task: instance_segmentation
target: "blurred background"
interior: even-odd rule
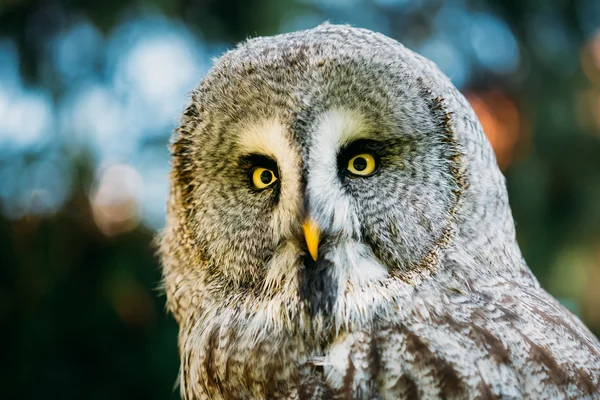
[[[179,398],[174,386],[178,370],[175,323],[165,312],[165,300],[159,290],[160,272],[151,242],[154,232],[163,226],[168,179],[168,141],[191,92],[211,65],[211,59],[245,38],[313,27],[326,19],[380,31],[435,61],[470,101],[481,120],[507,179],[519,240],[528,263],[544,287],[583,319],[596,335],[600,334],[600,1],[596,0],[456,0],[103,0],[0,0],[0,332],[3,398],[90,399]]]

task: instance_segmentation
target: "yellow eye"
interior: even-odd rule
[[[251,182],[254,188],[259,190],[264,189],[268,187],[274,183],[277,179],[273,171],[265,168],[257,167],[252,170],[251,175]]]
[[[348,163],[347,170],[351,173],[358,176],[368,176],[374,173],[376,169],[376,162],[373,156],[369,154],[365,153],[363,154],[359,154],[351,158]]]

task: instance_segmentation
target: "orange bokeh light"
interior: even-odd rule
[[[581,67],[583,72],[590,82],[600,86],[600,30],[581,48],[580,59]]]
[[[483,129],[495,152],[499,167],[503,170],[507,168],[513,161],[516,147],[524,132],[522,118],[514,102],[506,95],[501,92],[492,90],[484,93],[471,93],[466,96],[474,110],[482,125]]]

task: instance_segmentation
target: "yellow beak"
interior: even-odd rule
[[[317,224],[312,218],[308,217],[303,223],[303,230],[309,253],[314,261],[316,261],[318,257],[318,249],[320,237],[320,230]]]

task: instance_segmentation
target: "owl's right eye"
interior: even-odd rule
[[[250,172],[250,183],[253,188],[258,190],[262,190],[267,188],[272,185],[277,181],[277,177],[274,171],[266,168],[260,167],[254,167]]]

